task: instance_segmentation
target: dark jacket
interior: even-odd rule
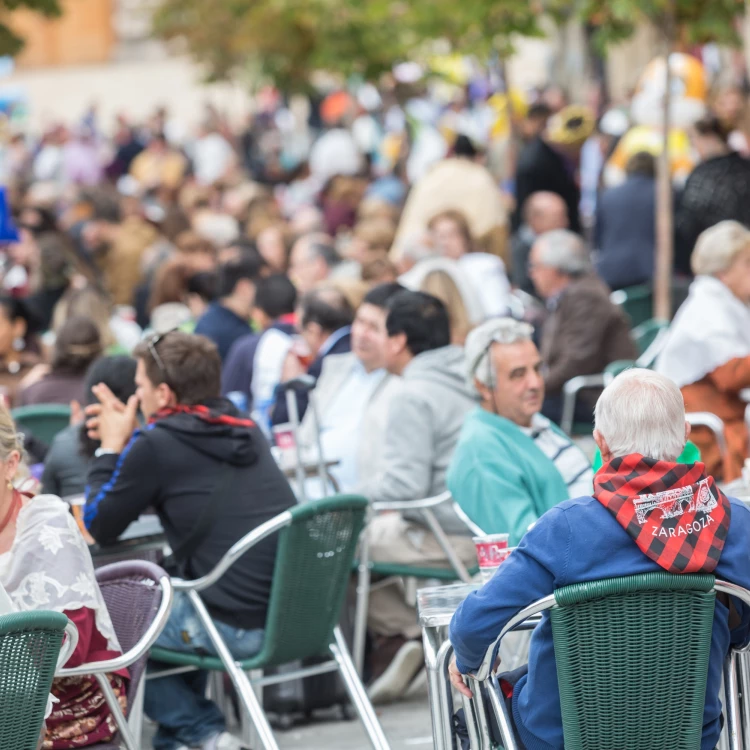
[[[750,161],[734,152],[727,155],[710,159],[697,166],[687,180],[675,217],[676,242],[675,257],[675,269],[691,274],[690,257],[698,237],[704,230],[723,220],[736,220],[750,228]]]
[[[565,382],[576,376],[601,373],[607,364],[618,359],[634,359],[637,355],[629,330],[629,322],[624,312],[610,301],[608,288],[596,275],[590,274],[573,280],[563,292],[545,321],[542,332],[541,355],[548,368],[546,380],[546,395],[552,396],[560,393]]]
[[[47,494],[53,494],[62,498],[83,494],[86,482],[87,461],[80,452],[80,425],[70,425],[56,435],[45,457],[42,478],[42,493]]]
[[[579,207],[580,191],[575,181],[572,167],[566,164],[564,158],[550,147],[541,137],[537,137],[524,146],[519,156],[516,178],[516,209],[512,218],[512,229],[516,232],[522,223],[522,215],[524,204],[530,195],[539,191],[548,191],[560,195],[566,203],[570,230],[580,233]]]
[[[247,321],[243,320],[230,310],[218,302],[214,302],[197,322],[194,333],[206,336],[216,344],[223,363],[226,358],[232,346],[238,339],[251,333],[251,329]]]
[[[599,252],[596,267],[597,273],[612,290],[648,282],[653,277],[654,267],[656,181],[652,178],[634,174],[623,184],[605,191],[600,197],[597,206],[594,245]]]
[[[231,348],[224,364],[222,372],[222,393],[243,392],[248,398],[248,413],[253,409],[252,392],[252,385],[254,373],[254,362],[257,349],[265,330],[261,333],[254,333],[244,336],[236,341]],[[294,325],[277,321],[269,328],[291,335],[296,331]]]
[[[52,372],[38,381],[20,391],[18,395],[18,402],[20,406],[44,404],[61,404],[68,405],[74,400],[82,402],[85,394],[84,381],[84,375],[71,375]]]
[[[351,351],[351,337],[348,331],[340,336],[330,348],[316,358],[310,365],[307,374],[317,380],[321,373],[324,358],[330,355],[347,353]],[[276,401],[272,413],[272,425],[278,425],[290,422],[285,393],[279,386],[276,393]],[[309,399],[307,393],[297,393],[297,403],[300,422],[303,418],[307,408]],[[338,336],[338,331],[331,336]]]
[[[85,522],[92,536],[100,543],[113,542],[149,505],[154,507],[164,527],[169,544],[174,550],[183,543],[201,517],[206,502],[221,503],[221,510],[211,532],[190,558],[188,569],[190,576],[199,577],[209,572],[233,544],[259,525],[295,504],[294,495],[271,455],[268,443],[255,425],[247,426],[231,403],[222,398],[205,403],[211,412],[205,418],[195,414],[177,413],[162,418],[136,431],[121,455],[105,455],[93,460],[89,468]],[[200,594],[215,618],[237,628],[252,629],[264,627],[275,560],[277,539],[274,535],[256,545],[230,568],[217,583]],[[222,499],[213,496],[223,472],[233,471],[230,494]]]

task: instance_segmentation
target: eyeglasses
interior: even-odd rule
[[[147,339],[147,346],[149,351],[161,373],[164,382],[169,386],[169,376],[168,371],[164,362],[157,350],[156,347],[160,341],[164,339],[168,335],[178,329],[171,329],[163,333],[158,333],[153,335]]]

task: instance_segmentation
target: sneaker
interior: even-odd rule
[[[203,743],[202,750],[244,750],[244,747],[239,739],[227,732],[223,732],[213,736]]]
[[[391,702],[402,697],[412,681],[423,666],[424,654],[422,644],[418,641],[406,641],[399,649],[389,665],[383,672],[371,685],[368,690],[368,694],[373,704],[381,704]]]
[[[427,676],[427,672],[424,667],[419,670],[416,676],[409,685],[404,695],[405,698],[412,698],[418,696],[426,696],[428,687]]]

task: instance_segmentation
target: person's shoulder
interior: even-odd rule
[[[728,497],[730,504],[732,517],[731,524],[736,522],[743,525],[750,534],[750,507],[743,501],[733,497]]]

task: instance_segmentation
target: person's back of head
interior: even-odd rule
[[[85,373],[93,361],[99,357],[103,350],[99,328],[90,318],[82,316],[74,316],[66,321],[57,333],[52,360],[52,370],[54,374],[81,375]]]
[[[633,454],[639,454],[655,460],[675,461],[682,452],[689,434],[689,428],[686,424],[684,401],[680,390],[674,382],[660,374],[646,369],[634,368],[620,374],[604,390],[595,407],[595,426],[594,437],[601,451],[604,461]]]
[[[259,252],[244,249],[220,265],[218,271],[218,285],[217,294],[220,299],[227,299],[236,293],[243,282],[248,282],[254,286],[260,278],[263,262]]]
[[[399,294],[408,290],[400,284],[396,282],[386,282],[373,287],[365,296],[363,300],[363,304],[368,304],[386,310],[390,301]]]
[[[445,306],[438,298],[423,292],[404,291],[394,296],[388,303],[388,316],[386,325],[389,338],[397,351],[392,353],[408,360],[429,351],[448,346],[451,342],[449,317]]]
[[[123,403],[127,403],[128,399],[135,394],[136,388],[135,380],[136,366],[136,360],[129,356],[101,356],[92,363],[86,373],[84,384],[84,407],[99,402],[92,390],[94,386],[102,383],[108,387],[115,397]],[[81,427],[79,441],[81,454],[87,458],[92,458],[95,451],[100,445],[99,441],[89,437],[84,423]]]
[[[655,179],[656,175],[656,159],[652,154],[646,151],[639,151],[632,155],[628,160],[626,164],[625,170],[628,177],[643,177]]]
[[[284,274],[273,274],[261,280],[258,285],[255,299],[256,319],[260,316],[259,324],[264,328],[283,316],[293,314],[296,308],[297,298],[297,290],[288,277]]]

